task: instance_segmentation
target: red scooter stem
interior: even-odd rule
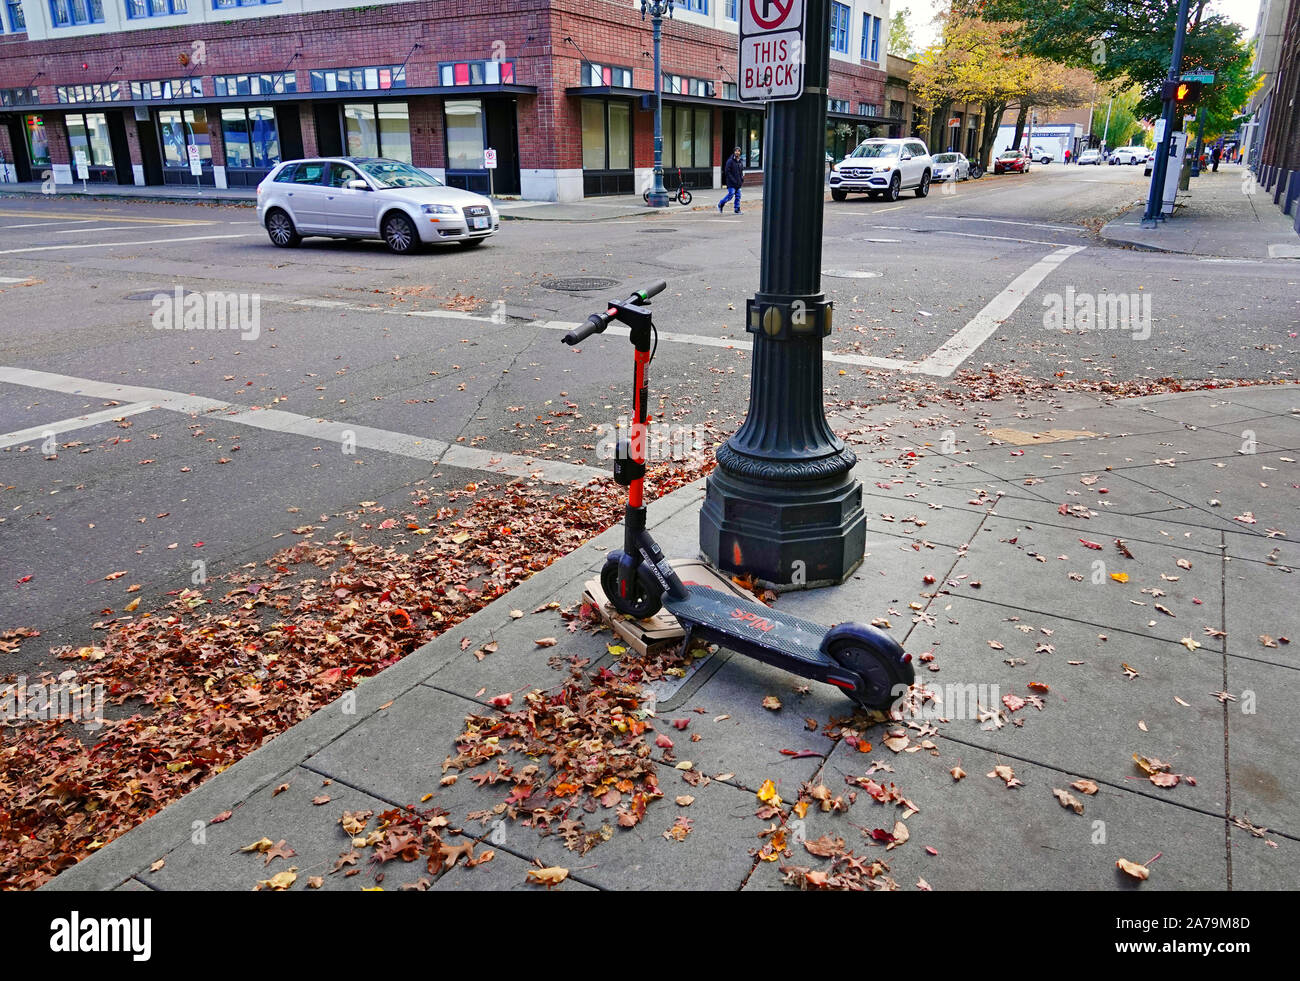
[[[634,378],[634,395],[633,416],[630,435],[630,454],[633,461],[643,466],[647,460],[648,410],[646,403],[648,398],[648,366],[651,352],[636,350],[634,354],[635,361]],[[644,477],[636,477],[629,486],[629,506],[635,508],[644,507]]]

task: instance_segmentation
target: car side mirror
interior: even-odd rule
[[[346,182],[345,186],[347,189],[367,191],[371,190],[371,189],[367,182],[361,179],[353,179]]]
[[[900,158],[903,161],[907,161],[912,159],[913,155],[910,153],[903,153]]]

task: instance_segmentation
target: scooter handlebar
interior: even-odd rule
[[[571,346],[579,343],[594,334],[603,332],[616,315],[617,309],[611,306],[604,313],[591,315],[582,326],[565,334],[561,342]],[[661,280],[631,294],[623,303],[629,305],[643,303],[664,290],[667,281]]]

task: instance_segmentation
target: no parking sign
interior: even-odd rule
[[[752,102],[798,99],[803,93],[803,65],[806,0],[742,0],[739,60],[739,100]]]

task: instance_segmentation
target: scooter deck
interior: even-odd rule
[[[814,622],[753,603],[749,603],[706,586],[687,582],[688,597],[679,601],[666,594],[662,604],[686,627],[702,633],[726,646],[746,652],[775,664],[797,662],[816,670],[839,669],[834,660],[819,650],[828,628]],[[764,657],[759,652],[775,653],[776,657]]]

